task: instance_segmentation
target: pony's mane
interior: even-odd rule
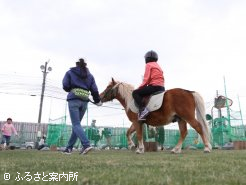
[[[127,110],[129,109],[129,105],[131,100],[133,99],[132,94],[132,93],[134,89],[134,87],[130,84],[129,84],[122,82],[117,82],[118,85],[118,83],[122,85],[119,85],[118,92],[125,101],[125,102],[127,106]]]

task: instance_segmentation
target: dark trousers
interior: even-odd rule
[[[1,144],[4,144],[6,141],[6,145],[9,146],[11,136],[9,136],[3,135],[2,138],[2,140]]]
[[[144,86],[143,88],[134,90],[132,94],[133,97],[136,103],[139,107],[140,110],[144,108],[144,106],[143,97],[148,96],[156,92],[161,91],[165,91],[165,88],[161,86]]]

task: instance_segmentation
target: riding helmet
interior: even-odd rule
[[[145,55],[145,57],[144,55],[146,63],[153,61],[157,61],[158,59],[158,55],[155,51],[151,50],[152,51],[148,51]]]

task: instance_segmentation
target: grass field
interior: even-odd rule
[[[246,184],[246,150],[214,150],[209,154],[205,154],[200,150],[195,151],[189,150],[184,150],[183,153],[178,155],[170,154],[170,151],[163,151],[146,153],[143,155],[138,155],[131,151],[126,150],[120,151],[93,151],[86,156],[82,156],[75,152],[71,155],[64,155],[59,152],[30,150],[26,151],[20,150],[10,150],[6,151],[0,151],[0,185],[11,184],[76,184],[80,185],[89,184],[117,185],[121,184],[142,185],[152,185],[165,184],[174,185],[178,184],[181,185],[192,184],[196,185],[211,184],[221,185],[229,184],[233,185],[242,184]],[[56,182],[42,180],[51,180],[52,176],[57,178],[60,174],[62,178]],[[67,182],[64,174],[69,174],[70,171],[71,181],[74,177],[74,181]],[[7,176],[3,177],[5,173],[10,174],[10,180],[4,180]],[[30,172],[29,174],[24,172]]]

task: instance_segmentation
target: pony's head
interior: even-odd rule
[[[116,98],[118,90],[118,88],[121,83],[116,81],[112,78],[112,82],[111,80],[110,82],[106,88],[100,95],[100,96],[102,102],[106,102],[111,101]]]

